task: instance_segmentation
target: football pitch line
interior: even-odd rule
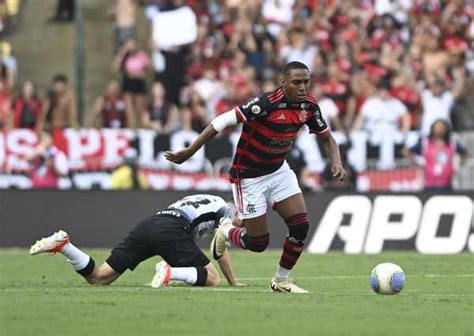
[[[153,289],[142,286],[132,287],[126,287],[112,286],[110,287],[73,287],[69,288],[65,287],[48,289],[28,287],[24,288],[0,288],[0,292],[7,293],[36,292],[83,292],[106,289],[121,292],[154,291],[159,295],[162,292],[198,292],[216,292],[239,293],[252,293],[278,295],[282,295],[286,293],[275,293],[267,289],[253,289],[248,287],[242,288],[205,287],[177,286],[170,286],[160,289]],[[404,290],[402,295],[407,294],[412,294],[419,297],[460,298],[470,297],[474,298],[474,294],[440,293],[432,293],[415,290]],[[361,296],[374,296],[375,294],[370,291],[321,291],[317,290],[309,293],[307,295],[339,296],[343,297],[352,296],[356,297]],[[301,296],[295,294],[293,296]]]
[[[308,276],[294,277],[297,279],[311,280],[326,279],[351,279],[368,278],[371,276],[367,275],[323,275],[319,276]],[[445,274],[415,274],[407,275],[407,278],[415,277],[416,278],[465,278],[474,277],[474,273],[472,274],[453,274],[449,275]],[[256,281],[269,280],[269,277],[239,277],[238,280],[247,281]]]

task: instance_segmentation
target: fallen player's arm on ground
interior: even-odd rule
[[[219,266],[228,282],[230,286],[236,286],[241,287],[246,285],[238,282],[233,271],[232,265],[229,252],[226,250],[223,255],[218,261]]]

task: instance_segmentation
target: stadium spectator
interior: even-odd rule
[[[278,71],[289,57],[304,57],[312,70],[312,85],[321,85],[326,98],[331,98],[338,108],[343,130],[355,130],[354,119],[361,120],[361,108],[368,99],[379,94],[373,93],[385,77],[393,78],[390,94],[405,105],[409,113],[411,130],[420,130],[427,136],[431,122],[439,118],[452,121],[455,131],[473,129],[472,118],[473,103],[471,79],[474,72],[473,50],[468,46],[474,35],[472,16],[472,4],[464,1],[384,0],[353,2],[348,1],[262,0],[257,1],[217,0],[208,1],[156,0],[147,2],[134,0],[113,0],[117,26],[123,27],[122,35],[132,34],[140,4],[148,4],[146,13],[151,22],[150,41],[153,49],[150,63],[155,71],[155,80],[166,86],[166,102],[179,107],[179,112],[168,114],[166,103],[153,111],[144,107],[142,111],[134,109],[134,123],[126,127],[150,127],[165,133],[181,127],[201,129],[206,121],[261,92],[271,91],[270,85],[277,77]],[[2,60],[2,77],[11,92],[15,79],[9,58],[6,53]],[[394,157],[380,147],[371,152],[369,143],[369,158]],[[393,139],[397,131],[404,128],[395,121],[387,129],[385,138]],[[191,109],[192,92],[198,92],[201,101],[196,99]],[[356,135],[360,141],[365,141],[365,132]],[[165,22],[167,16],[187,19],[176,19]],[[158,114],[162,124],[153,122]],[[4,112],[8,120],[12,120],[12,115]],[[331,110],[322,107],[323,115]],[[203,112],[200,104],[204,104],[207,116]],[[220,134],[228,133],[236,128],[230,128]],[[389,113],[384,113],[381,119],[387,119]],[[394,146],[387,141],[385,149]],[[342,130],[333,123],[335,130]],[[401,137],[397,134],[397,145]],[[0,46],[1,51],[9,50]]]
[[[134,119],[133,111],[129,100],[126,100],[120,88],[120,84],[115,80],[110,80],[104,93],[98,97],[97,97],[90,113],[89,119],[87,123],[88,127],[93,127],[97,124],[97,120],[101,119],[100,127],[109,128],[129,128],[133,126],[129,124],[129,121]]]
[[[276,292],[308,293],[289,280],[289,274],[296,263],[302,251],[309,226],[304,200],[295,175],[284,160],[303,124],[307,124],[312,132],[318,135],[332,163],[332,173],[338,180],[345,180],[346,173],[341,163],[338,148],[314,98],[309,94],[310,74],[308,67],[301,62],[290,62],[283,69],[281,77],[281,86],[273,92],[265,93],[215,118],[190,146],[175,152],[166,151],[165,156],[169,161],[180,164],[188,159],[208,141],[227,126],[235,125],[240,122],[244,124],[230,173],[230,177],[235,202],[238,206],[239,217],[243,219],[244,229],[232,229],[229,225],[218,230],[211,246],[215,259],[221,258],[229,241],[242,248],[257,252],[264,252],[269,242],[269,236],[266,215],[268,202],[273,202],[276,210],[288,226],[289,234],[285,241],[279,265],[270,285],[271,289]]]
[[[444,81],[438,78],[428,81],[428,87],[422,91],[421,97],[422,105],[421,128],[421,133],[425,136],[429,134],[431,126],[435,120],[442,119],[450,122],[450,115],[454,102],[461,94],[464,89],[464,69],[456,69],[453,73],[455,80],[452,86],[452,89],[448,89]]]
[[[314,84],[312,92],[317,100],[323,116],[327,123],[329,128],[336,131],[345,132],[338,114],[340,113],[339,109],[332,99],[325,96],[322,91],[320,84]]]
[[[467,158],[467,150],[451,137],[451,128],[449,124],[446,120],[436,120],[431,126],[429,136],[420,140],[420,142],[409,150],[404,149],[404,155],[417,165],[421,162],[423,168],[424,176],[424,187],[426,191],[451,191],[453,177],[456,173],[455,164],[455,155],[458,154],[461,158],[461,164],[463,164]],[[417,161],[413,155],[416,155],[422,159]]]
[[[142,117],[142,124],[144,127],[153,129],[158,132],[164,134],[168,134],[180,128],[180,116],[176,105],[168,101],[166,97],[166,93],[163,84],[160,82],[155,82],[152,87],[152,97],[147,109]]]
[[[222,198],[210,195],[192,195],[172,203],[168,208],[142,220],[129,234],[126,238],[115,247],[107,259],[101,266],[97,266],[92,258],[72,244],[67,233],[61,230],[48,237],[36,242],[30,249],[30,255],[36,255],[42,253],[54,253],[58,252],[64,255],[79,275],[83,276],[89,284],[100,285],[108,285],[114,282],[128,269],[132,271],[143,261],[157,255],[162,256],[163,260],[155,266],[157,271],[150,286],[157,287],[163,287],[168,285],[170,281],[181,281],[194,286],[217,286],[220,281],[219,273],[204,253],[197,246],[196,241],[201,239],[214,232],[221,223],[231,223],[230,225],[241,226],[241,222],[236,217],[230,207]],[[236,280],[228,251],[218,262],[222,272],[231,286],[244,286]]]
[[[402,24],[408,23],[409,17],[409,13],[412,8],[413,4],[413,0],[376,0],[374,4],[374,8],[376,15],[380,16],[386,14],[392,14],[397,21]]]
[[[0,80],[0,131],[7,129],[11,126],[12,116],[11,107],[13,96],[9,85],[4,80]]]
[[[75,0],[57,0],[57,3],[55,12],[54,16],[49,20],[52,22],[71,22],[74,20],[75,14]]]
[[[193,82],[191,89],[206,103],[206,108],[209,114],[213,113],[216,104],[219,99],[225,94],[225,90],[222,82],[218,80],[217,76],[217,72],[215,68],[211,66],[206,66],[203,70],[202,77]]]
[[[49,133],[43,132],[40,137],[40,141],[30,154],[26,155],[25,160],[31,164],[31,173],[30,175],[33,188],[38,189],[38,188],[57,189],[59,186],[59,179],[62,177],[66,177],[69,172],[67,159],[65,154],[53,145],[53,141],[51,136]]]
[[[116,0],[108,9],[108,14],[114,21],[114,54],[117,54],[127,40],[136,38],[136,28],[137,4],[137,0]]]
[[[13,128],[27,128],[39,132],[40,130],[39,128],[42,111],[42,104],[36,93],[35,87],[32,81],[26,80],[23,84],[21,94],[14,101],[12,106],[13,112]]]
[[[19,13],[22,1],[20,0],[4,0],[0,2],[0,33],[2,37],[14,33],[16,29],[18,23],[19,17]]]
[[[165,87],[169,100],[176,105],[180,105],[180,92],[185,83],[186,72],[188,64],[186,58],[189,50],[187,46],[196,41],[198,33],[198,28],[196,16],[189,6],[184,5],[184,1],[180,0],[165,0],[161,4],[148,6],[147,11],[147,18],[151,21],[152,27],[152,48],[158,59],[155,65],[155,70],[159,70],[155,74],[155,80],[161,81]],[[168,34],[171,30],[174,34]],[[161,65],[157,66],[159,62]]]
[[[347,111],[346,115],[342,121],[343,125],[346,130],[352,130],[354,122],[360,112],[361,107],[367,99],[375,93],[376,89],[375,84],[370,81],[370,77],[366,70],[352,75],[351,79],[350,84],[351,91],[353,95],[353,99],[349,99],[346,106]]]
[[[215,107],[215,116],[219,115],[228,111],[232,109],[233,107],[245,102],[240,98],[238,84],[231,81],[229,81],[224,84],[225,86],[225,93],[223,97],[218,101]],[[228,127],[219,134],[224,134],[228,135],[237,129],[235,127]],[[267,83],[268,90],[265,90],[265,92],[273,91],[275,88],[269,83]]]
[[[181,108],[180,115],[181,113],[182,123],[183,129],[188,130],[192,130],[200,132],[208,125],[208,116],[205,105],[203,101],[196,92],[192,92],[189,103]]]
[[[408,132],[410,128],[410,118],[406,107],[399,99],[392,97],[389,90],[391,88],[389,80],[384,80],[379,86],[375,94],[368,98],[361,107],[360,113],[358,115],[353,127],[353,131],[357,131],[363,128],[370,133],[370,135],[374,140],[379,141],[388,134],[386,133],[394,134],[395,131],[400,130],[404,133]]]
[[[345,124],[349,123],[348,120],[352,119],[353,116],[347,116],[347,106],[348,102],[352,99],[352,95],[350,86],[348,81],[346,81],[346,75],[340,69],[336,62],[331,62],[328,67],[328,78],[321,83],[321,92],[324,96],[333,100],[339,110],[340,120],[346,120]]]
[[[296,0],[263,0],[262,3],[262,16],[268,26],[268,31],[275,39],[285,27],[291,23],[293,16],[293,12],[292,8]]]
[[[416,84],[414,74],[410,73],[406,71],[401,71],[393,78],[390,93],[392,96],[400,100],[407,108],[410,115],[410,129],[414,130],[418,130],[420,127],[421,103],[421,98],[416,87]]]
[[[129,148],[125,153],[123,157],[123,161],[122,165],[113,171],[111,175],[111,181],[112,189],[117,190],[132,190],[147,189],[147,183],[146,176],[141,172],[139,170],[137,159],[137,153],[135,149]]]
[[[52,88],[50,89],[43,105],[43,110],[38,127],[39,130],[47,130],[51,131],[63,129],[69,127],[77,128],[79,125],[76,106],[76,100],[74,92],[68,85],[68,78],[62,74],[58,74],[53,79]]]
[[[147,87],[146,82],[147,76],[150,66],[149,58],[145,51],[138,49],[137,42],[133,39],[129,39],[124,44],[115,57],[113,63],[113,68],[116,72],[121,74],[122,80],[122,90],[125,96],[127,103],[131,105],[134,112],[134,119],[128,121],[130,126],[133,127],[141,121],[141,116],[146,108],[146,99]]]
[[[311,70],[314,59],[317,53],[316,47],[312,45],[307,42],[307,36],[302,29],[295,28],[295,29],[288,31],[288,37],[289,43],[281,48],[280,52],[280,56],[282,60],[282,63],[287,63],[291,61],[299,61],[305,64],[309,64]]]
[[[12,48],[11,43],[7,42],[8,41],[0,42],[0,57],[2,68],[2,80],[6,81],[6,82],[11,89],[16,85],[18,69],[17,68],[17,62],[16,58],[12,53]]]

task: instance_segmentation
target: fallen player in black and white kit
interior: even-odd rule
[[[30,254],[34,255],[46,252],[51,253],[59,252],[65,256],[77,272],[85,278],[89,284],[106,285],[111,284],[127,269],[134,270],[138,264],[151,257],[159,255],[164,260],[156,265],[156,273],[151,283],[151,287],[164,287],[171,281],[183,281],[189,285],[200,286],[214,286],[219,284],[220,280],[219,273],[206,256],[197,245],[195,241],[214,233],[215,229],[222,223],[240,226],[241,222],[234,214],[233,206],[225,202],[222,198],[211,195],[202,194],[189,196],[177,201],[161,211],[143,220],[130,232],[128,236],[113,249],[110,255],[102,265],[97,267],[93,259],[71,243],[68,234],[61,230],[48,237],[37,241],[30,249]],[[230,260],[230,256],[227,252],[224,257],[218,260],[219,265],[230,286],[240,286],[235,277]]]

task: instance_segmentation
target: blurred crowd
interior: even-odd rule
[[[114,25],[114,48],[111,60],[113,74],[110,81],[85,114],[84,120],[79,121],[74,94],[65,75],[58,74],[53,78],[50,90],[44,97],[39,97],[33,82],[16,83],[16,65],[9,42],[1,41],[0,48],[2,66],[0,88],[0,128],[31,128],[39,131],[74,127],[151,128],[161,133],[169,133],[178,129],[202,130],[213,117],[265,91],[273,90],[278,86],[279,70],[288,61],[298,60],[308,65],[312,72],[312,89],[333,129],[346,133],[361,129],[373,132],[420,130],[426,136],[434,120],[443,119],[459,130],[472,127],[472,96],[474,72],[473,25],[474,4],[460,0],[365,0],[358,1],[324,0],[263,0],[247,1],[225,0],[114,0],[106,11]],[[60,0],[55,18],[67,21],[73,16],[73,2]],[[149,21],[149,38],[145,44],[137,34],[137,18],[142,12]],[[14,1],[2,1],[4,9]]]
[[[7,38],[0,41],[1,74],[0,87],[0,130],[28,128],[40,133],[69,127],[150,128],[161,134],[168,134],[178,130],[201,130],[217,115],[263,92],[276,89],[279,84],[279,71],[285,63],[296,60],[305,63],[312,72],[312,91],[332,129],[346,134],[363,129],[375,139],[384,137],[388,132],[418,130],[427,138],[435,121],[444,120],[451,130],[474,130],[474,22],[474,5],[472,1],[454,0],[255,0],[249,1],[227,0],[114,0],[109,3],[107,14],[113,27],[113,49],[103,54],[110,59],[112,75],[103,92],[99,93],[80,121],[76,107],[75,93],[66,76],[60,73],[53,77],[47,94],[41,97],[32,81],[17,83],[17,65]],[[20,1],[4,0],[0,2],[0,32],[11,32],[6,23],[14,24]],[[58,0],[56,11],[50,21],[70,23],[74,18],[74,0]],[[146,17],[148,36],[137,36],[139,17]]]
[[[455,123],[456,128],[468,127],[473,114],[469,108],[474,66],[472,45],[474,32],[472,3],[464,1],[435,1],[388,0],[365,1],[273,0],[245,1],[221,0],[151,0],[143,7],[150,22],[150,41],[147,49],[137,47],[135,28],[138,3],[132,0],[118,0],[115,5],[116,30],[114,70],[121,75],[121,85],[111,81],[106,94],[100,98],[94,109],[94,118],[112,92],[124,92],[126,117],[118,122],[106,116],[102,126],[150,127],[166,133],[182,127],[199,131],[216,115],[265,91],[274,90],[278,85],[279,70],[286,62],[297,60],[307,64],[312,71],[312,88],[333,128],[346,133],[358,129],[374,132],[420,130],[426,136],[433,121],[440,119]],[[192,8],[194,17],[187,16],[185,8]],[[167,23],[166,16],[176,15],[172,23]],[[148,78],[152,78],[151,88],[147,88]]]

